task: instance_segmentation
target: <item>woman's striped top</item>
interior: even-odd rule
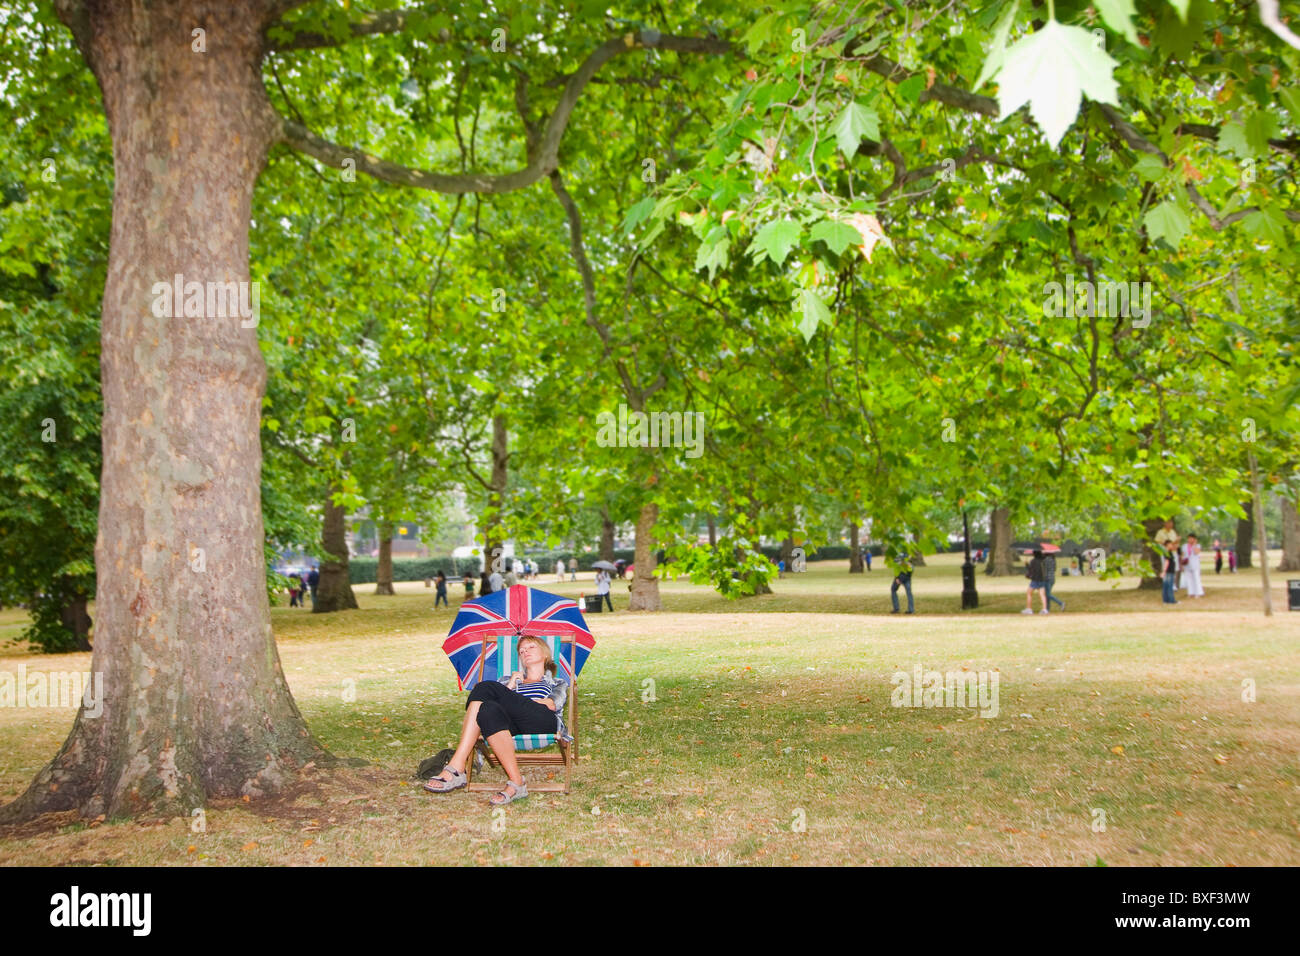
[[[525,697],[536,700],[543,700],[552,698],[551,691],[546,681],[537,681],[529,682],[521,681],[516,687],[516,692]]]

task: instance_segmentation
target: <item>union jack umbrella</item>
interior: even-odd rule
[[[472,689],[479,681],[496,679],[498,674],[496,637],[504,635],[517,640],[521,636],[552,637],[572,637],[574,642],[562,645],[563,651],[554,655],[560,676],[572,685],[594,646],[594,638],[585,623],[581,610],[573,599],[518,584],[462,604],[442,648],[454,665],[461,689]],[[484,650],[484,637],[489,640]]]

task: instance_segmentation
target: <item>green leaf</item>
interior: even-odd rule
[[[1133,169],[1141,178],[1148,182],[1157,182],[1163,179],[1170,171],[1159,157],[1144,152],[1134,164]]]
[[[1139,40],[1131,19],[1136,13],[1133,0],[1093,0],[1093,4],[1107,26],[1116,32],[1121,34],[1131,43],[1137,45]]]
[[[1154,239],[1164,239],[1170,246],[1177,248],[1183,237],[1190,229],[1190,221],[1187,213],[1174,202],[1166,200],[1149,210],[1144,218],[1144,224],[1150,236]]]
[[[1220,149],[1236,154],[1239,158],[1246,159],[1255,155],[1255,151],[1247,138],[1245,128],[1239,123],[1232,121],[1224,124],[1220,130],[1217,142]]]
[[[1084,93],[1095,101],[1118,105],[1116,83],[1111,73],[1118,63],[1095,43],[1091,33],[1079,27],[1065,26],[1052,19],[1042,29],[1020,40],[1008,50],[998,75],[1000,119],[1005,119],[1028,102],[1031,115],[1041,128],[1050,146],[1055,148],[1076,117]]]
[[[1006,44],[1018,10],[1019,0],[1013,0],[999,21],[994,32],[994,37],[983,66],[973,89],[978,89],[1000,69],[1003,63],[1006,51]]]
[[[852,245],[862,245],[863,238],[857,229],[845,223],[823,218],[810,231],[810,241],[821,241],[825,243],[832,253],[838,256],[847,248]]]
[[[1170,4],[1175,10],[1183,23],[1187,22],[1190,0],[1169,0]]]
[[[1257,241],[1265,242],[1282,248],[1288,245],[1288,221],[1284,213],[1275,206],[1267,206],[1262,209],[1252,213],[1243,219],[1243,227],[1247,235]]]
[[[648,216],[656,204],[657,199],[653,196],[648,196],[628,209],[623,224],[623,235],[627,237]]]
[[[765,225],[756,235],[748,251],[752,254],[756,249],[761,253],[753,258],[760,263],[765,256],[778,266],[783,263],[792,248],[798,244],[802,231],[798,223],[788,220],[776,220]]]
[[[1278,90],[1278,94],[1279,98],[1291,116],[1294,122],[1300,123],[1300,88],[1294,87],[1285,87]]]
[[[802,316],[798,324],[798,328],[806,342],[810,340],[821,323],[832,324],[832,318],[829,308],[819,295],[813,289],[804,289],[800,291],[799,306]]]
[[[925,88],[926,76],[923,74],[916,74],[903,81],[898,87],[898,92],[901,97],[914,104],[919,102],[919,97],[921,93]]]
[[[712,280],[717,270],[726,267],[731,238],[725,227],[720,226],[715,228],[703,242],[698,249],[694,267],[697,271],[702,268],[708,268],[710,281]]]
[[[749,55],[751,56],[770,39],[774,25],[779,17],[779,13],[770,13],[756,20],[742,37],[742,41],[746,44]]]
[[[848,104],[832,126],[831,131],[844,155],[850,159],[854,156],[863,137],[876,141],[880,139],[878,115],[870,108],[853,101]]]

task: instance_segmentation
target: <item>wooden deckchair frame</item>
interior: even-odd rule
[[[578,738],[576,668],[576,640],[573,635],[541,636],[542,640],[555,639],[558,646],[557,662],[567,646],[570,669],[570,674],[574,674],[568,688],[565,725],[573,739],[571,744],[557,737],[558,753],[549,747],[545,750],[529,751],[515,750],[515,756],[522,772],[529,766],[564,766],[564,782],[527,781],[529,792],[555,792],[570,793],[572,769],[578,763]],[[475,760],[471,759],[466,764],[467,790],[476,792],[499,791],[505,786],[484,782],[475,783],[473,777]],[[490,766],[501,767],[500,761],[480,732],[475,747]],[[480,660],[485,662],[489,643],[511,641],[516,648],[520,637],[512,634],[483,637]],[[498,677],[503,673],[504,659],[498,659]],[[498,645],[498,654],[503,651]]]

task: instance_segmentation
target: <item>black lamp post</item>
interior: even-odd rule
[[[979,599],[976,587],[975,566],[971,558],[969,523],[967,512],[963,509],[963,516],[965,543],[965,560],[962,566],[963,587],[962,592],[962,610],[978,608]]]

